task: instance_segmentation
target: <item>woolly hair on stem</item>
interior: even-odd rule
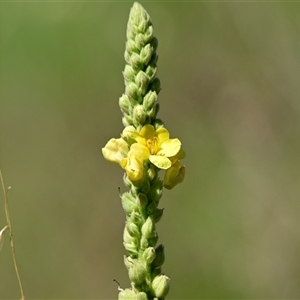
[[[185,155],[179,139],[170,137],[169,131],[165,128],[163,122],[156,117],[159,109],[158,96],[160,89],[160,80],[156,77],[157,69],[157,61],[158,57],[156,53],[158,42],[153,33],[153,26],[150,17],[144,8],[137,1],[131,9],[127,29],[127,37],[125,53],[126,66],[123,72],[125,87],[125,91],[119,100],[119,105],[123,115],[122,121],[125,127],[119,139],[111,138],[102,150],[104,158],[112,162],[119,164],[124,171],[124,182],[129,190],[120,195],[126,219],[123,237],[123,244],[129,254],[123,258],[131,283],[131,287],[125,289],[119,288],[119,300],[139,299],[143,300],[164,299],[170,290],[169,278],[163,274],[161,268],[165,260],[164,245],[157,245],[158,237],[156,230],[156,224],[161,218],[163,214],[163,209],[158,208],[163,192],[163,188],[171,189],[183,180],[185,175],[185,168],[180,161]],[[159,174],[160,170],[164,170],[164,180],[160,179]]]

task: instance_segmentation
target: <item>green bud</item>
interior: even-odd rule
[[[125,254],[124,257],[124,263],[127,269],[129,270],[133,264],[133,260],[129,255],[128,258]]]
[[[138,88],[137,84],[134,83],[134,82],[130,82],[126,85],[125,90],[125,92],[128,96],[130,100],[133,99],[137,100],[138,96],[139,96],[138,93]]]
[[[140,261],[134,260],[133,263],[128,272],[129,276],[129,278],[132,282],[136,284],[140,284],[144,282],[147,274],[147,271],[144,265],[139,262]]]
[[[159,275],[155,277],[152,282],[152,291],[155,297],[156,296],[158,298],[165,298],[169,291],[170,283],[169,284],[170,279],[165,275]]]
[[[156,167],[152,164],[151,163],[147,170],[147,174],[149,182],[150,181],[154,181],[157,177],[158,173]],[[151,188],[152,190],[152,187]]]
[[[118,296],[118,300],[137,300],[136,295],[134,291],[130,289],[121,289]]]
[[[133,120],[132,119],[129,115],[125,114],[124,115],[122,118],[122,122],[125,127],[128,126],[132,125],[133,124]]]
[[[133,109],[133,122],[134,126],[138,127],[140,125],[144,125],[147,117],[147,115],[142,105],[136,105]]]
[[[141,33],[138,33],[135,37],[135,42],[134,40],[137,49],[140,51],[145,45],[148,41],[147,40],[147,36]]]
[[[136,300],[148,300],[147,294],[143,292],[139,292],[136,296]]]
[[[143,225],[141,230],[143,237],[147,238],[148,239],[153,237],[154,235],[155,237],[155,225],[153,221],[149,216],[146,221]]]
[[[125,226],[123,234],[123,237],[124,243],[134,243],[134,244],[138,243],[137,237],[131,235],[128,229],[128,226]]]
[[[139,71],[135,78],[135,83],[137,84],[139,91],[139,92],[141,95],[145,95],[146,92],[149,84],[149,79],[146,73],[142,71]]]
[[[147,111],[154,107],[156,105],[157,101],[157,95],[155,91],[149,91],[144,97],[143,101],[143,105]]]
[[[133,256],[137,256],[138,254],[137,245],[134,243],[129,243],[123,242],[123,244],[125,248],[128,252],[129,254]]]
[[[136,71],[140,70],[144,68],[144,65],[142,61],[141,60],[140,55],[136,53],[132,53],[131,55],[128,63],[132,66],[132,68]]]
[[[154,248],[152,247],[150,247],[146,249],[143,253],[143,257],[145,260],[147,264],[151,264],[155,258],[156,256],[156,252]]]
[[[155,117],[157,113],[156,108],[159,106],[156,106],[151,109],[147,111],[147,115],[151,118],[154,118]]]
[[[152,82],[154,79],[156,75],[157,71],[156,62],[154,61],[155,62],[150,62],[148,66],[146,67],[145,72],[147,75],[149,79],[149,82]]]
[[[129,220],[126,225],[126,227],[130,235],[134,237],[138,237],[140,236],[140,232],[138,226],[135,224],[129,219]]]
[[[156,268],[162,266],[165,260],[164,247],[163,245],[158,245],[160,246],[156,247],[155,252],[156,255],[152,263],[152,266]]]
[[[133,126],[126,126],[123,131],[121,135],[121,136],[129,145],[133,145],[131,144],[135,143],[134,134],[136,131],[135,127]]]
[[[124,192],[121,197],[122,201],[122,205],[124,210],[127,215],[129,215],[132,211],[137,210],[137,206],[135,198],[128,192]]]
[[[118,296],[118,300],[148,300],[147,295],[146,293],[142,292],[135,293],[133,290],[129,289],[121,290],[123,289],[121,289]]]
[[[140,214],[140,213],[133,211],[130,215],[130,217],[129,217],[131,221],[139,226],[143,224],[143,219],[141,215]]]
[[[140,242],[140,248],[142,249],[146,249],[150,246],[149,245],[148,239],[142,236]]]
[[[129,55],[130,55],[134,52],[137,52],[138,49],[136,44],[134,40],[129,39],[128,41],[127,39],[126,46],[126,50]]]
[[[153,54],[153,50],[150,44],[145,45],[141,50],[140,55],[140,61],[144,64],[142,65],[147,65],[150,61],[151,58]]]
[[[131,111],[131,104],[127,95],[123,94],[119,99],[119,105],[122,112],[129,115]]]

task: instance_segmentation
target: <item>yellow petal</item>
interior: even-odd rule
[[[158,139],[160,144],[161,144],[166,141],[169,140],[169,134],[168,130],[162,127],[156,130],[155,135],[156,135]]]
[[[179,139],[175,138],[176,139],[170,139],[166,141],[161,145],[161,149],[159,150],[157,154],[169,157],[175,156],[179,151],[181,146],[181,143]]]
[[[149,158],[150,154],[149,149],[145,146],[139,143],[135,143],[131,145],[130,150],[130,155],[132,155],[136,157],[138,159],[143,162],[145,160]]]
[[[148,124],[144,126],[143,127],[139,133],[135,134],[135,140],[139,143],[146,145],[146,141],[153,138],[154,136],[155,131],[153,126],[149,124]]]
[[[171,162],[167,157],[154,155],[150,155],[149,160],[157,167],[161,169],[166,169],[170,168],[172,163]]]
[[[105,159],[112,162],[119,163],[126,157],[129,150],[129,147],[127,143],[121,138],[117,139],[113,138],[114,139],[109,140],[105,146],[106,147],[102,148],[102,153]]]
[[[164,184],[165,188],[170,189],[171,189],[177,185],[178,184],[182,182],[185,176],[185,166],[182,166],[179,161],[173,165],[173,166],[166,170],[165,176],[164,179]]]

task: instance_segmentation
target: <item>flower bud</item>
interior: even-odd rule
[[[140,55],[136,53],[132,53],[129,59],[129,63],[133,68],[135,70],[139,70],[143,69],[144,65],[143,66],[143,61],[141,60]]]
[[[157,95],[155,91],[149,91],[144,97],[143,101],[143,105],[147,111],[154,107],[157,102]]]
[[[138,226],[135,224],[129,219],[129,220],[126,225],[126,227],[130,235],[134,237],[138,237],[140,236],[140,232]]]
[[[185,166],[182,166],[178,160],[175,164],[168,169],[166,171],[164,179],[164,184],[165,188],[170,189],[174,188],[176,185],[182,182],[185,176]]]
[[[147,249],[149,245],[148,239],[142,236],[140,242],[140,248],[143,249]]]
[[[170,279],[165,275],[159,275],[154,278],[152,282],[152,291],[154,295],[158,298],[165,298],[169,291],[169,287],[170,285],[169,283]]]
[[[147,174],[149,181],[152,181],[156,179],[158,174],[158,173],[154,165],[152,163],[149,168],[147,170]]]
[[[128,253],[133,256],[137,256],[138,254],[137,246],[136,244],[131,242],[132,243],[123,242],[123,244]]]
[[[143,219],[140,214],[140,213],[133,211],[130,215],[130,217],[129,217],[131,221],[139,226],[142,224],[143,224]]]
[[[134,126],[126,126],[122,132],[121,137],[130,145],[132,145],[135,141],[134,136],[135,131],[136,133],[136,128],[135,130]]]
[[[126,82],[132,82],[134,81],[135,73],[133,69],[130,65],[126,64],[125,68],[123,72],[123,75]]]
[[[152,56],[153,52],[152,48],[150,44],[145,45],[141,50],[140,55],[140,61],[144,64],[142,65],[147,65],[149,63]]]
[[[137,207],[136,200],[130,193],[126,192],[124,193],[123,193],[121,197],[122,201],[122,205],[124,210],[127,215],[129,215],[132,211],[137,210]]]
[[[143,125],[144,125],[147,117],[147,115],[142,105],[136,105],[133,110],[133,124],[137,127],[142,124]]]
[[[131,104],[127,95],[123,94],[119,99],[119,106],[122,112],[126,114],[130,115],[131,109]]]
[[[146,73],[140,70],[135,79],[136,84],[137,83],[140,95],[144,96],[146,93],[148,89],[149,83],[149,79]]]
[[[155,250],[155,253],[156,255],[152,263],[152,266],[156,268],[162,266],[165,260],[164,247],[163,245],[159,245]]]
[[[127,269],[129,270],[131,267],[133,263],[133,259],[129,256],[124,255],[124,263]]]
[[[147,294],[143,292],[139,292],[136,296],[135,300],[148,300]]]
[[[122,122],[125,127],[128,126],[132,125],[133,123],[132,117],[126,114],[124,114],[124,116],[122,118]]]
[[[148,239],[154,236],[155,234],[155,227],[154,223],[150,217],[148,217],[146,221],[143,225],[141,230],[143,237],[147,238]]]
[[[136,99],[136,101],[139,95],[138,94],[138,87],[135,83],[131,82],[130,82],[126,85],[125,89],[125,93],[128,95],[129,99]]]
[[[138,241],[136,237],[132,236],[128,230],[128,228],[129,227],[125,226],[123,234],[123,239],[124,243],[132,243],[136,244]]]
[[[135,260],[134,260],[132,265],[129,270],[128,275],[129,273],[129,278],[132,282],[136,284],[140,284],[143,283],[146,277],[147,271],[144,265],[142,265],[139,261]]]
[[[130,289],[121,289],[118,295],[118,300],[134,300],[136,299],[136,295],[134,291]]]
[[[143,257],[145,260],[147,264],[151,264],[155,258],[156,256],[156,252],[153,247],[150,247],[146,249],[143,253]]]

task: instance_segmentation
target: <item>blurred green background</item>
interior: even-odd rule
[[[171,279],[171,288],[168,299],[243,298],[300,298],[300,181],[300,83],[300,3],[199,3],[141,2],[152,18],[159,43],[158,76],[163,84],[159,97],[161,108],[159,114],[174,137],[179,137],[188,156],[184,161],[187,168],[186,180],[172,191],[165,191],[160,207],[165,207],[164,217],[158,225],[159,242],[165,244],[166,258],[163,270]],[[124,216],[118,195],[118,185],[124,190],[121,168],[103,160],[100,150],[111,137],[118,137],[123,127],[117,101],[124,91],[123,81],[125,34],[131,2],[96,2],[14,3],[0,3],[0,161],[6,185],[12,187],[9,193],[10,209],[13,225],[17,256],[26,296],[30,299],[117,299],[116,278],[124,288],[130,285],[122,259],[125,252],[122,243]],[[12,262],[7,234],[0,258],[0,299],[18,299],[19,292]],[[6,224],[3,204],[0,213],[0,228]]]

